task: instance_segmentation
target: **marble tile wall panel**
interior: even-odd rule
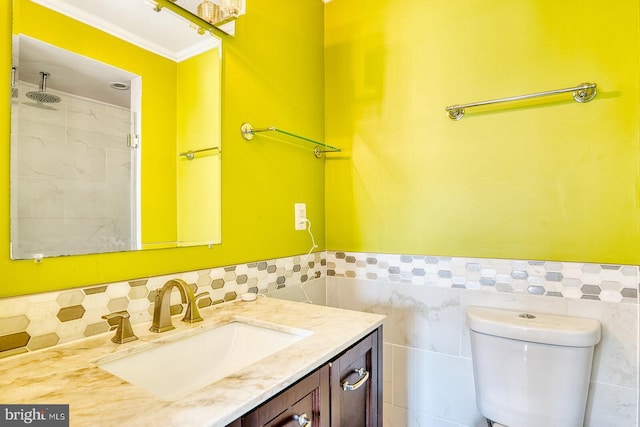
[[[90,99],[74,97],[67,102],[66,114],[67,118],[67,127],[71,129],[88,131],[97,134],[119,136],[130,133],[130,113],[128,109],[124,109],[117,106],[94,102]],[[118,146],[114,145],[109,148],[115,148]]]
[[[383,410],[383,423],[384,427],[464,427],[459,424],[436,418],[420,413],[405,410],[399,407],[385,403]],[[488,425],[484,421],[483,423],[473,427],[485,427]]]
[[[133,153],[127,145],[127,137],[130,131],[130,113],[128,109],[108,105],[65,93],[52,91],[61,97],[61,102],[54,104],[37,104],[26,99],[24,94],[30,90],[37,90],[36,86],[20,82],[20,96],[12,106],[12,160],[11,177],[12,199],[12,235],[14,256],[27,259],[38,253],[53,256],[92,252],[96,253],[129,250],[135,246],[132,228],[131,207],[133,202],[132,167]],[[113,188],[113,184],[118,185],[117,192]]]

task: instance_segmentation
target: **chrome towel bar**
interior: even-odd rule
[[[568,92],[572,92],[574,100],[580,103],[584,103],[593,99],[596,95],[597,91],[595,83],[583,83],[577,86],[569,88],[559,89],[529,94],[478,102],[452,105],[445,108],[449,117],[454,120],[459,120],[464,116],[466,108],[500,103],[517,101],[534,98],[559,94]]]

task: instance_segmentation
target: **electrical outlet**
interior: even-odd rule
[[[306,203],[294,203],[295,219],[295,230],[306,230]]]

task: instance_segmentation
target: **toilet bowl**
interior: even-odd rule
[[[467,312],[467,324],[470,329],[472,356],[477,405],[481,415],[494,422],[493,427],[539,427],[543,426],[582,427],[584,419],[594,348],[600,339],[601,328],[597,320],[547,314],[530,313],[482,307],[468,307]]]

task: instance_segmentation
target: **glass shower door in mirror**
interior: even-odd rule
[[[27,259],[39,256],[54,256],[134,250],[138,247],[138,211],[136,197],[138,173],[138,122],[140,99],[140,76],[64,50],[32,38],[14,35],[11,116],[11,225],[12,259]]]

